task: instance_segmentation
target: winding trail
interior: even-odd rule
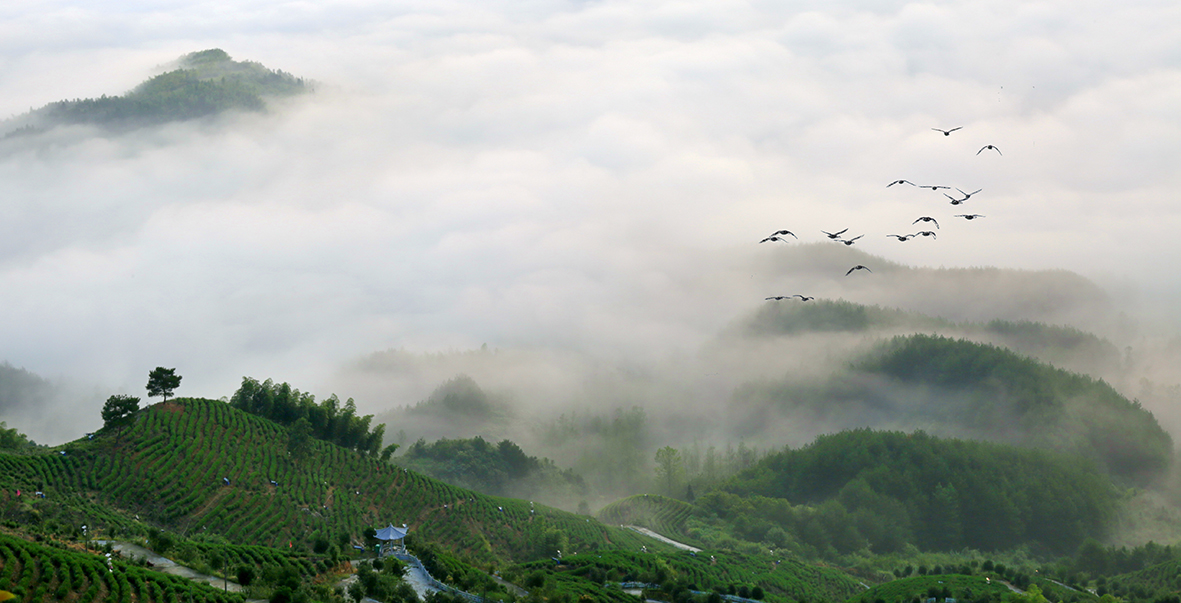
[[[627,525],[625,528],[635,531],[668,544],[682,550],[690,551],[694,553],[701,552],[702,549],[678,542],[657,533],[649,529],[637,526]]]
[[[138,557],[145,558],[152,566],[153,570],[203,583],[215,588],[225,590],[229,592],[242,592],[242,586],[234,582],[225,580],[221,578],[200,573],[193,569],[179,564],[174,561],[133,543],[118,541],[97,540],[100,545],[110,544],[112,549],[121,553],[126,557]]]

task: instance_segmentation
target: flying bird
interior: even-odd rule
[[[786,230],[780,230],[771,234],[770,236],[775,236],[790,235],[797,239],[799,238],[790,231]]]
[[[970,221],[975,219],[985,217],[984,215],[974,214],[970,214],[966,215],[956,215],[952,217],[961,217],[966,219]]]
[[[791,298],[795,296],[793,295],[791,296],[773,296],[765,298],[765,300],[773,300],[778,301]]]
[[[921,231],[911,236],[917,236],[930,237],[937,238],[936,232],[932,231]]]
[[[924,222],[931,222],[935,224],[937,228],[940,228],[938,223],[936,219],[927,216],[923,216],[915,220],[912,224],[916,224],[921,221]]]
[[[892,182],[886,186],[887,188],[897,184],[909,184],[913,186],[917,186],[913,183],[907,180],[901,179],[903,180],[897,180]]]
[[[829,237],[829,238],[834,240],[839,239],[840,235],[846,232],[848,228],[835,233],[831,233],[824,231],[820,231]]]
[[[845,244],[847,246],[853,245],[855,241],[863,237],[865,235],[857,235],[859,236],[844,240],[840,239],[836,239],[835,238],[836,242]]]
[[[886,237],[896,237],[899,242],[905,242],[916,236],[912,234],[908,235],[902,235],[890,234]]]
[[[760,243],[764,243],[770,241],[777,241],[788,242],[785,237],[783,237],[772,235],[760,241]]]
[[[978,190],[971,193],[967,193],[958,188],[955,189],[965,196],[964,198],[965,200],[969,198],[973,195],[978,193],[982,191],[982,189],[978,189]]]
[[[872,271],[867,267],[863,265],[856,265],[849,270],[846,274],[846,276],[857,270],[865,270],[872,273]]]
[[[979,150],[977,154],[978,155],[985,150],[995,150],[999,155],[1003,155],[997,147],[993,145],[989,144],[990,145],[986,145]]]
[[[799,297],[802,301],[806,302],[815,299],[813,296],[806,296],[798,294],[797,294],[792,297]]]
[[[918,187],[923,188],[927,188],[932,190],[945,189],[951,189],[947,186],[935,185],[917,185]]]
[[[953,132],[963,128],[961,127],[963,126],[959,127],[953,128],[949,130],[944,130],[937,128],[933,128],[931,129],[942,133],[946,136],[948,136]]]

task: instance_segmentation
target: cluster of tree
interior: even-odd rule
[[[787,335],[810,332],[855,332],[892,327],[925,328],[948,327],[954,324],[949,321],[902,310],[863,305],[843,300],[816,300],[809,303],[781,304],[764,304],[742,327],[744,334],[751,336],[764,336]]]
[[[957,550],[965,547],[995,551],[1025,545],[1061,554],[1074,551],[1087,537],[1102,537],[1113,518],[1117,492],[1113,485],[1085,459],[983,442],[936,438],[923,433],[878,432],[864,429],[823,436],[804,448],[774,453],[722,485],[720,489],[698,499],[697,503],[728,521],[738,535],[750,540],[771,542],[778,545],[803,544],[822,554],[845,553],[866,549],[881,553],[900,550],[907,542],[927,550]]]
[[[20,432],[15,428],[8,428],[6,422],[0,420],[0,450],[17,450],[31,446],[35,446],[35,443],[28,439],[26,435]]]
[[[357,580],[348,587],[348,594],[355,601],[361,601],[368,598],[386,603],[415,603],[420,601],[413,589],[403,578],[405,565],[393,557],[384,559],[375,559],[367,563],[363,562],[357,564]]]
[[[294,427],[292,434],[293,441],[301,435],[326,441],[368,455],[377,455],[382,447],[385,425],[381,424],[370,430],[372,415],[358,416],[354,401],[350,398],[342,406],[335,393],[318,404],[312,394],[300,392],[286,383],[276,384],[270,379],[262,382],[247,376],[229,401],[233,407],[271,420],[282,425]]]
[[[124,95],[53,102],[32,114],[49,125],[66,124],[86,124],[117,128],[136,127],[202,118],[231,110],[246,111],[260,111],[265,109],[265,96],[287,96],[310,90],[310,86],[303,80],[282,72],[268,69],[257,63],[233,61],[223,50],[214,49],[188,54],[180,60],[181,68],[151,78]]]
[[[601,492],[630,493],[646,490],[651,487],[649,452],[652,436],[647,412],[638,406],[629,409],[618,409],[602,414],[563,414],[557,419],[536,427],[535,434],[546,448],[585,478],[592,489]]]
[[[750,447],[740,441],[737,447],[728,442],[723,451],[713,445],[704,448],[696,440],[692,446],[678,449],[668,445],[657,450],[654,458],[657,489],[669,497],[693,502],[696,492],[703,492],[737,473],[754,465],[765,454],[757,447]]]
[[[518,445],[507,439],[493,445],[478,436],[470,439],[442,439],[430,444],[421,439],[407,448],[405,454],[397,459],[398,464],[455,485],[494,495],[521,495],[558,488],[585,495],[587,489],[583,478],[570,469],[562,470],[556,467],[552,461],[527,455]]]
[[[507,406],[483,390],[470,376],[461,374],[440,385],[427,399],[406,410],[409,415],[435,416],[453,422],[481,424],[491,421],[499,421],[505,419],[509,414]]]
[[[1023,432],[1022,443],[1070,451],[1096,458],[1111,474],[1144,483],[1163,476],[1172,462],[1172,440],[1151,414],[1137,402],[1128,400],[1103,381],[1062,370],[998,347],[938,336],[914,335],[892,339],[859,365],[860,370],[881,374],[901,382],[962,392],[966,395],[946,398],[950,411],[960,414],[966,424],[984,422],[993,430]]]
[[[1067,564],[1065,570],[1070,573],[1082,573],[1094,576],[1103,576],[1136,572],[1158,565],[1170,562],[1181,561],[1181,548],[1150,542],[1130,549],[1126,547],[1104,546],[1095,539],[1091,538],[1084,541]]]

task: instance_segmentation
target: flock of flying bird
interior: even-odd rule
[[[894,237],[900,242],[906,242],[917,237],[937,239],[937,232],[923,230],[912,234],[889,234],[885,237]],[[847,238],[842,238],[849,228],[835,232],[820,231],[829,239],[850,246],[864,235]],[[785,237],[790,236],[798,240],[799,236],[788,230],[778,230],[760,241],[760,243],[775,242],[791,242]],[[950,200],[950,205],[957,206],[962,205],[974,195],[980,193],[982,189],[969,192],[956,188],[962,197],[958,198],[946,193],[942,194]],[[919,185],[904,179],[900,179],[886,184],[887,188],[897,185],[906,185],[938,191],[942,189],[951,190],[952,187],[939,185]],[[797,294],[791,295],[766,297],[766,301],[779,301],[796,298],[806,302],[815,299],[814,297]],[[938,221],[931,216],[921,216],[911,223],[933,223],[938,230],[940,227]],[[994,151],[1003,156],[998,146],[986,144],[977,151],[977,156],[987,150]],[[849,269],[844,276],[848,276],[857,271],[862,270],[872,273],[870,268],[859,264]],[[970,221],[986,216],[974,214],[958,214],[953,216]],[[947,130],[931,128],[947,137],[953,132],[962,129],[962,126]]]

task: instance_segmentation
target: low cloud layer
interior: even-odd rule
[[[320,82],[316,95],[275,106],[272,112],[114,135],[74,130],[0,143],[0,342],[0,358],[42,374],[140,393],[150,368],[174,365],[185,378],[179,393],[217,397],[231,393],[243,375],[286,380],[311,390],[330,384],[339,366],[376,349],[427,351],[490,346],[570,350],[595,357],[645,362],[693,352],[768,295],[804,293],[862,301],[868,277],[886,292],[888,274],[854,275],[813,292],[775,267],[774,250],[756,241],[783,227],[807,241],[823,241],[821,230],[866,234],[855,247],[906,266],[1071,269],[1104,285],[1118,309],[1157,317],[1181,299],[1181,284],[1166,267],[1181,260],[1177,124],[1181,79],[1175,36],[1181,9],[1166,2],[1117,7],[1071,3],[930,4],[635,3],[348,3],[330,8],[263,2],[231,5],[150,3],[85,8],[63,3],[0,8],[0,116],[14,115],[54,100],[122,93],[185,52],[215,47]],[[885,184],[898,178],[983,191],[958,208],[936,191]],[[938,239],[898,243],[884,235],[913,233],[922,214],[939,219]],[[930,128],[964,128],[945,138]],[[985,214],[979,221],[951,217],[961,213]],[[989,143],[1005,154],[975,153]],[[1175,319],[1153,333],[1175,332]]]

